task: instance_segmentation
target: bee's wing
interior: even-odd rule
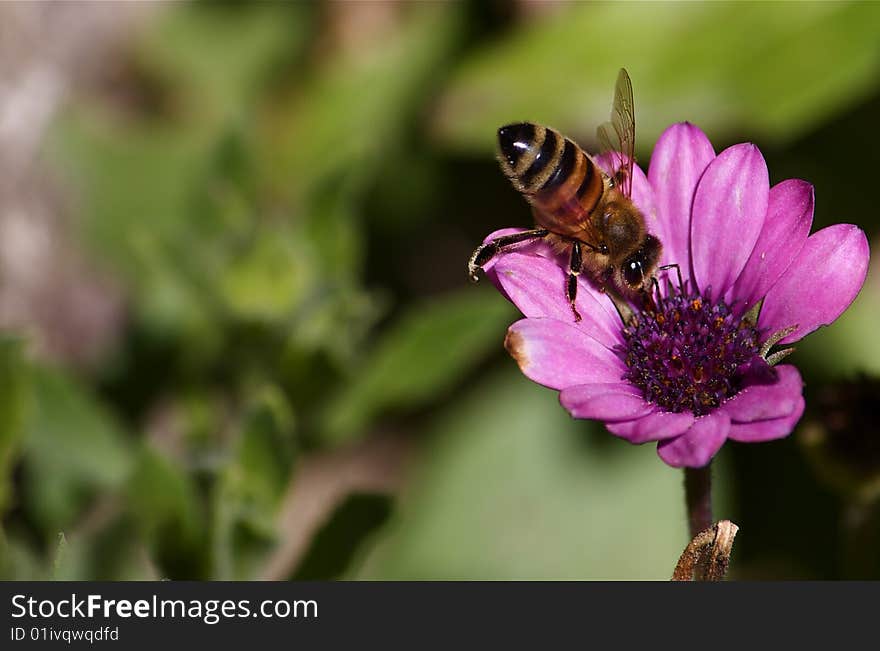
[[[631,197],[635,140],[635,123],[633,94],[631,80],[626,70],[621,68],[616,82],[613,106],[610,121],[599,126],[597,132],[601,153],[607,153],[611,156],[612,170],[615,170],[616,182],[625,196]]]

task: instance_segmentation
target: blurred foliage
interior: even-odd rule
[[[46,140],[46,159],[68,190],[72,244],[124,289],[127,319],[95,368],[76,368],[29,354],[25,333],[9,333],[0,343],[0,577],[17,579],[244,579],[264,576],[292,539],[301,552],[274,574],[279,578],[667,578],[686,540],[680,473],[661,464],[650,445],[634,449],[593,424],[569,420],[552,392],[527,382],[504,354],[501,341],[516,311],[490,287],[470,287],[463,267],[472,248],[493,228],[529,223],[528,210],[497,171],[491,152],[497,126],[518,118],[550,123],[589,144],[596,124],[607,119],[615,70],[626,65],[634,81],[642,161],[664,126],[685,119],[701,125],[717,147],[752,138],[767,156],[772,177],[801,176],[817,185],[816,227],[836,221],[859,223],[876,241],[879,215],[863,189],[880,153],[878,4],[638,3],[492,3],[472,3],[196,3],[161,6],[126,47],[113,74],[79,85]],[[759,446],[726,446],[716,468],[716,509],[740,525],[733,572],[758,577],[840,577],[851,537],[834,533],[847,508],[813,473],[792,440]],[[811,386],[861,370],[880,372],[880,347],[873,336],[880,299],[875,268],[862,295],[840,323],[807,339],[794,358]],[[328,475],[321,458],[350,458],[389,436],[404,460]],[[320,512],[306,529],[289,510],[291,487],[311,492]],[[799,517],[804,538],[788,537],[790,519]]]
[[[339,507],[330,520],[312,539],[310,547],[293,576],[292,580],[324,580],[344,578],[345,572],[357,553],[363,536],[385,524],[391,512],[390,497],[374,494],[354,494],[345,500]]]
[[[97,495],[120,488],[129,477],[134,460],[130,441],[122,429],[82,386],[64,374],[36,367],[33,371],[34,406],[25,427],[23,458],[23,500],[34,523],[50,538],[73,523],[79,511]]]
[[[429,441],[414,489],[406,498],[388,536],[366,562],[360,578],[502,579],[514,576],[526,579],[669,579],[668,558],[676,559],[686,542],[680,474],[658,463],[650,445],[636,449],[603,433],[600,426],[574,421],[559,407],[554,393],[537,389],[525,379],[506,372],[489,378],[461,404],[450,410],[429,432]],[[493,422],[504,423],[504,427],[486,427]]]
[[[880,19],[880,7],[875,3],[803,3],[797,11],[782,3],[642,3],[637,9],[626,3],[595,3],[574,5],[545,21],[529,23],[464,61],[455,72],[438,113],[437,128],[441,137],[463,147],[476,146],[489,151],[496,126],[540,115],[542,121],[590,139],[597,125],[609,118],[608,92],[621,65],[627,66],[637,92],[637,120],[641,147],[647,148],[668,124],[686,119],[697,124],[716,139],[753,138],[763,143],[789,142],[858,97],[869,94],[880,72],[880,46],[874,29]]]
[[[22,357],[20,342],[3,338],[0,342],[0,515],[6,512],[12,497],[11,474],[18,455],[20,442],[24,433],[23,428],[24,412],[28,405],[29,395],[29,376]]]
[[[497,339],[498,334],[512,318],[513,310],[505,303],[491,300],[485,292],[474,291],[437,299],[426,305],[417,305],[399,318],[398,323],[376,342],[370,354],[350,381],[327,405],[324,428],[331,440],[341,440],[358,434],[383,410],[397,406],[416,407],[449,393],[454,384]]]

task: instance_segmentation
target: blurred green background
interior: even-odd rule
[[[590,149],[595,125],[607,119],[616,71],[625,65],[635,84],[639,158],[646,166],[655,138],[673,121],[699,124],[717,148],[753,140],[767,157],[772,182],[800,176],[816,187],[815,229],[836,222],[857,223],[876,244],[880,220],[873,191],[880,152],[880,3],[566,3],[498,2],[158,4],[0,5],[0,576],[9,579],[576,579],[667,579],[687,539],[680,472],[663,465],[651,445],[635,447],[609,436],[600,425],[569,419],[553,392],[528,382],[502,350],[503,336],[517,312],[487,283],[469,285],[464,268],[469,253],[492,229],[529,223],[529,211],[497,169],[492,153],[497,126],[522,118],[552,124]],[[870,482],[880,476],[878,390],[866,379],[880,374],[880,275],[875,262],[861,296],[838,323],[807,338],[792,358],[805,374],[810,411],[797,435],[766,445],[727,444],[715,462],[716,515],[740,524],[731,573],[736,578],[880,578],[880,515]],[[843,414],[828,424],[829,404]]]

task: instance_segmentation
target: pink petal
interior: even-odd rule
[[[853,301],[864,283],[869,261],[869,249],[867,239],[863,231],[854,225],[837,224],[818,231],[809,237],[797,258],[767,294],[759,319],[759,325],[770,333],[792,325],[799,325],[798,329],[779,343],[784,344],[797,341],[819,327],[833,322]]]
[[[694,195],[698,182],[708,165],[715,157],[714,149],[705,134],[697,127],[688,123],[679,123],[667,128],[656,143],[649,166],[648,179],[653,189],[657,209],[656,220],[648,219],[648,230],[656,235],[663,244],[664,249],[661,264],[679,263],[684,278],[690,277],[690,231],[691,211]]]
[[[624,365],[614,352],[573,325],[551,318],[527,318],[516,322],[509,328],[504,346],[519,365],[523,373],[532,380],[550,388],[559,390],[575,385],[598,383],[618,382],[624,374]]]
[[[650,441],[657,441],[682,435],[693,424],[695,417],[689,412],[678,413],[655,411],[646,416],[627,421],[606,424],[606,428],[613,434],[634,444],[638,444]]]
[[[738,423],[780,418],[792,413],[802,398],[803,382],[797,369],[791,365],[782,365],[774,367],[778,377],[776,383],[749,386],[722,404],[721,409],[729,415],[732,421]]]
[[[724,295],[741,273],[762,230],[767,212],[769,192],[769,180],[767,166],[758,148],[752,144],[739,144],[726,149],[709,164],[698,184],[694,198],[691,222],[691,250],[694,278],[700,290],[711,287],[713,298]]]
[[[607,295],[600,294],[585,280],[579,277],[577,308],[582,320],[576,323],[566,293],[567,273],[556,262],[539,256],[516,253],[510,253],[499,257],[493,269],[501,290],[526,317],[549,317],[572,323],[608,347],[612,347],[622,342],[622,323]]]
[[[727,437],[730,427],[730,420],[727,414],[722,411],[717,410],[696,419],[692,426],[683,434],[677,438],[661,441],[658,445],[658,455],[669,465],[675,467],[701,467],[706,466],[723,444]]]
[[[563,389],[560,395],[560,403],[575,418],[609,421],[627,420],[647,415],[653,411],[653,406],[645,402],[640,392],[629,383],[619,382],[617,383],[589,384],[574,386]]]
[[[762,420],[746,423],[732,423],[728,438],[741,442],[760,442],[778,439],[788,436],[793,430],[803,414],[805,406],[805,400],[801,397],[797,402],[794,410],[788,415],[781,418]]]
[[[742,272],[728,296],[728,302],[736,301],[738,310],[745,313],[757,300],[761,299],[792,263],[805,244],[812,224],[814,205],[814,193],[812,185],[799,179],[789,179],[778,184],[770,189],[767,216],[757,242]]]

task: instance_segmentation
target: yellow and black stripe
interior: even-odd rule
[[[505,126],[498,130],[499,144],[499,159],[502,169],[517,190],[524,194],[537,209],[555,221],[570,223],[581,219],[593,211],[601,198],[604,188],[602,177],[592,160],[572,141],[551,128],[531,123],[519,123]]]

